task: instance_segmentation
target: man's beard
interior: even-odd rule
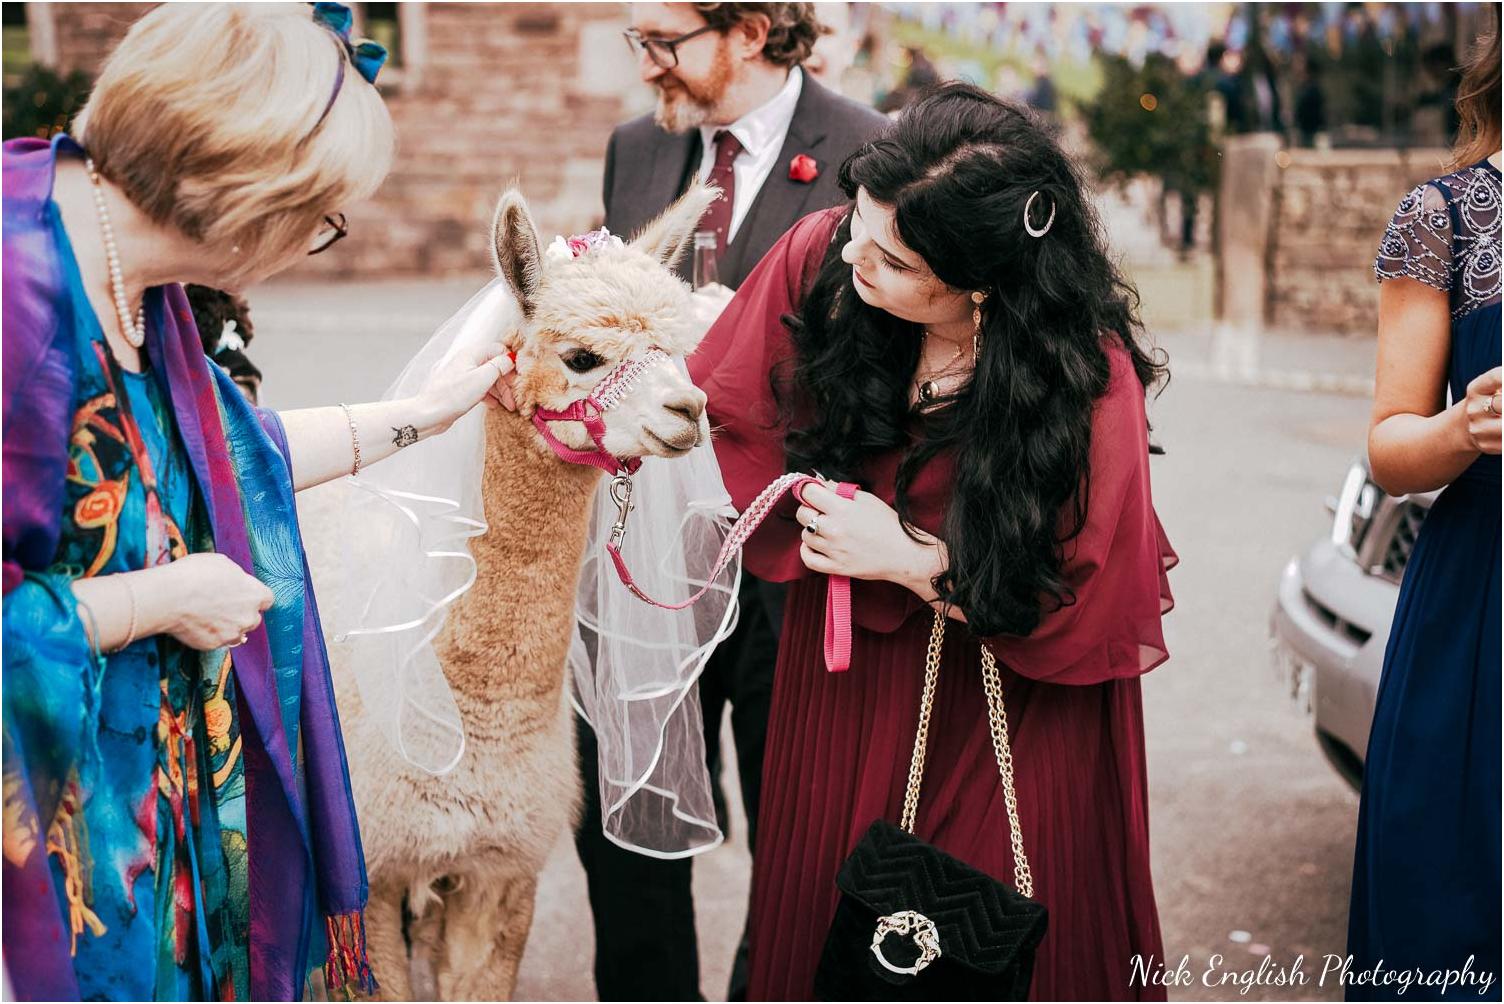
[[[713,118],[731,84],[732,66],[729,51],[724,42],[718,48],[710,73],[704,80],[693,84],[676,76],[662,78],[673,82],[671,88],[657,85],[658,99],[655,114],[655,122],[669,133],[682,133],[705,124]]]

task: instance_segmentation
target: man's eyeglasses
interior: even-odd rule
[[[635,28],[626,29],[623,33],[634,56],[639,57],[645,51],[656,66],[662,69],[672,69],[678,66],[677,46],[705,33],[715,30],[712,26],[707,25],[672,39],[645,37]]]
[[[307,252],[309,256],[319,254],[327,250],[340,240],[347,236],[349,232],[346,218],[343,213],[338,213],[332,216],[324,216],[324,222],[325,226],[316,237],[313,248]]]

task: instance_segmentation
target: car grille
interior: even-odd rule
[[[1367,643],[1372,636],[1372,632],[1342,618],[1332,609],[1318,600],[1306,589],[1302,589],[1302,594],[1309,610],[1328,628],[1339,633],[1360,648]]]
[[[1412,552],[1422,524],[1427,513],[1427,508],[1408,500],[1399,503],[1394,526],[1394,531],[1385,549],[1382,562],[1376,571],[1382,577],[1396,583],[1400,582]]]

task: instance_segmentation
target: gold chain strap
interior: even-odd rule
[[[1033,883],[1031,871],[1024,850],[1018,813],[1018,802],[1015,789],[1013,763],[1002,689],[995,657],[990,649],[982,644],[983,679],[989,706],[989,721],[994,750],[1002,782],[1009,825],[1011,846],[1014,859],[1015,887],[1023,896],[1033,898]]]
[[[1015,888],[1025,897],[1033,897],[1032,875],[1024,850],[1018,814],[1018,803],[1014,783],[1014,771],[1003,695],[996,659],[985,643],[982,647],[983,682],[988,704],[989,727],[1004,794],[1014,865]],[[930,723],[944,637],[946,616],[937,610],[927,651],[925,673],[916,737],[909,772],[900,827],[907,832],[913,833],[924,769]]]
[[[900,824],[904,831],[912,834],[917,813],[918,801],[924,770],[929,728],[944,636],[944,615],[937,613],[927,651],[925,675],[920,706],[920,713],[907,784],[903,811]]]

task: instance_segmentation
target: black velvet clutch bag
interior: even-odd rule
[[[1002,692],[994,657],[983,646],[983,677],[989,703],[989,720],[1008,812],[1016,889],[912,836],[945,621],[938,612],[929,649],[920,716],[901,825],[877,819],[845,862],[836,880],[841,896],[816,974],[814,992],[820,1000],[967,1000],[1024,1001],[1027,997],[1037,948],[1047,928],[1046,908],[1032,899],[1032,878],[1022,845]]]

